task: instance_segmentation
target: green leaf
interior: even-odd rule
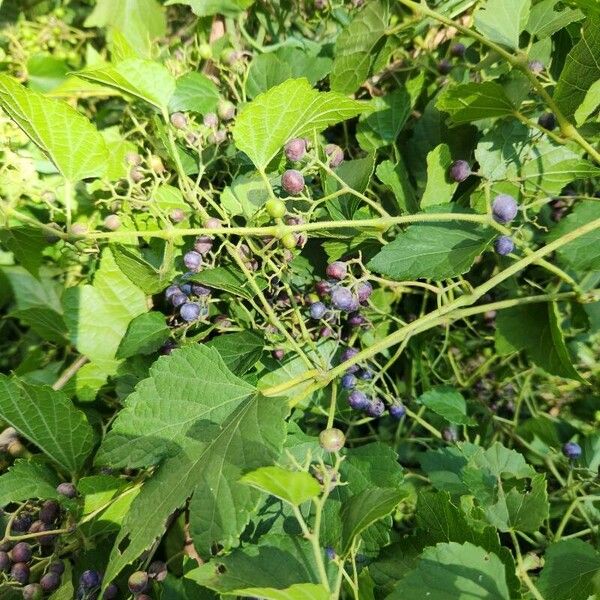
[[[580,237],[558,249],[557,253],[560,263],[568,267],[581,272],[600,270],[600,230],[597,229]],[[600,218],[600,203],[592,201],[584,201],[577,204],[571,213],[563,219],[551,230],[548,241],[552,241],[585,224]]]
[[[127,276],[128,280],[149,295],[157,293],[165,289],[171,281],[173,277],[173,271],[171,265],[165,264],[158,268],[149,263],[135,248],[116,244],[111,247],[111,250],[114,261],[122,273]],[[157,201],[163,200],[162,194],[159,194]]]
[[[55,88],[66,80],[69,69],[64,59],[57,58],[51,55],[40,53],[30,57],[27,62],[28,88],[34,91],[44,93],[48,92]]]
[[[155,61],[140,59],[129,59],[114,65],[105,64],[77,72],[77,76],[88,81],[114,88],[124,93],[138,98],[154,106],[160,110],[167,110],[170,101],[176,89],[176,81],[165,67]]]
[[[572,379],[582,380],[572,364],[560,326],[560,317],[556,303],[539,303],[518,306],[502,311],[498,314],[496,322],[496,350],[502,355],[525,350],[532,361],[550,374]]]
[[[170,337],[170,331],[166,324],[164,315],[160,312],[152,311],[138,316],[131,321],[117,351],[116,358],[127,358],[139,354],[149,354],[157,350]]]
[[[481,83],[470,83],[458,85],[449,88],[438,96],[436,106],[438,110],[449,113],[452,120],[455,124],[467,123],[489,118],[497,118],[513,114],[515,108],[505,93],[503,87],[495,82],[490,81]]]
[[[438,544],[425,550],[419,560],[415,569],[407,574],[399,583],[392,594],[386,600],[421,600],[425,597],[429,600],[510,600],[510,594],[507,586],[504,565],[498,556],[468,542],[461,544],[451,542]]]
[[[219,93],[217,88],[213,81],[203,74],[198,72],[191,72],[179,77],[176,81],[175,90],[169,101],[168,107],[170,112],[183,111],[189,111],[204,114],[215,110],[219,100]]]
[[[450,167],[453,161],[447,144],[440,144],[427,154],[427,182],[425,190],[420,202],[421,209],[424,209],[435,205],[446,204],[450,202],[453,194],[459,184],[451,180],[448,175]]]
[[[519,49],[519,35],[525,28],[528,22],[531,0],[489,0],[478,10],[475,16],[475,27],[489,40],[515,50]]]
[[[263,352],[265,342],[264,338],[259,332],[253,331],[243,331],[230,334],[221,335],[212,339],[205,346],[216,349],[229,369],[237,375],[241,375],[247,372],[260,358]]]
[[[39,499],[43,500],[61,497],[55,490],[60,481],[55,472],[42,462],[34,459],[17,459],[4,475],[0,476],[0,507],[4,507],[10,503],[26,501],[32,499]]]
[[[439,386],[426,392],[419,397],[418,401],[437,414],[443,417],[451,423],[463,425],[473,425],[477,422],[472,418],[467,416],[466,406],[466,402],[462,394],[453,388],[444,386]]]
[[[288,588],[281,590],[273,588],[249,588],[241,590],[237,590],[231,593],[239,596],[253,598],[259,597],[265,600],[328,600],[331,596],[325,587],[320,584],[306,583],[292,585]]]
[[[62,315],[54,310],[44,306],[35,306],[24,309],[10,312],[10,316],[18,319],[23,323],[28,326],[37,334],[45,340],[61,343],[65,342],[67,334],[67,329]]]
[[[586,122],[590,115],[596,111],[600,105],[600,78],[590,86],[582,102],[575,112],[574,116],[577,125],[581,125]]]
[[[43,261],[43,251],[48,245],[46,234],[40,229],[26,225],[23,226],[12,227],[0,230],[0,242],[9,250],[14,254],[15,261],[28,270],[34,277],[38,277],[39,269]]]
[[[315,131],[319,132],[331,125],[358,115],[365,111],[368,105],[335,92],[319,92],[313,89],[307,79],[291,79],[258,96],[254,101],[243,107],[238,116],[233,131],[234,139],[238,148],[247,154],[258,169],[264,169],[290,138],[312,136]]]
[[[241,215],[249,221],[261,207],[265,204],[269,197],[269,191],[264,181],[255,174],[252,175],[240,175],[234,178],[230,185],[225,187],[222,192],[220,197],[221,205],[227,210],[230,215]]]
[[[213,288],[223,290],[230,293],[248,300],[254,299],[255,293],[242,272],[231,266],[225,267],[217,267],[213,269],[206,269],[189,277],[188,280]],[[261,290],[266,288],[268,284],[263,278],[257,277],[255,280]]]
[[[377,167],[376,172],[377,176],[383,184],[389,187],[393,192],[400,210],[412,213],[417,212],[418,208],[418,204],[414,188],[410,181],[408,172],[401,158],[400,157],[396,165],[389,160],[382,161]]]
[[[167,6],[181,4],[189,6],[196,15],[201,17],[210,16],[217,14],[221,14],[227,16],[235,16],[253,4],[254,0],[169,0],[165,3]]]
[[[321,492],[321,488],[315,478],[306,472],[302,471],[292,471],[276,466],[266,466],[246,474],[241,478],[241,482],[256,488],[265,493],[270,494],[284,501],[298,506],[312,498],[319,496]]]
[[[387,2],[377,0],[367,4],[363,10],[359,12],[337,38],[335,47],[333,68],[330,77],[331,88],[344,94],[352,94],[366,80],[369,74],[374,57],[375,49],[385,35],[389,19],[389,10]]]
[[[544,597],[554,600],[586,600],[593,595],[597,588],[594,584],[594,580],[600,572],[600,554],[589,544],[577,539],[559,541],[549,546],[544,554],[544,567],[538,580],[537,585]]]
[[[597,59],[600,54],[600,15],[588,18],[583,29],[581,39],[569,53],[553,94],[553,99],[568,119],[573,119],[577,110],[584,101],[589,89],[600,77],[600,64]]]
[[[513,165],[516,172],[521,166],[527,153],[528,143],[530,136],[529,128],[519,122],[511,120],[500,122],[486,132],[480,140],[475,151],[475,157],[480,165],[480,171],[482,175],[491,180],[504,180],[509,166]]]
[[[73,182],[88,178],[101,176],[106,170],[108,155],[104,140],[92,123],[68,104],[62,101],[50,98],[29,90],[7,75],[0,73],[0,106],[32,140],[37,145],[46,153],[64,177]]]
[[[580,10],[568,8],[558,11],[555,8],[559,0],[544,0],[532,6],[526,28],[526,30],[530,33],[538,38],[542,38],[550,36],[561,29],[584,18],[584,14]]]
[[[411,280],[421,278],[442,279],[458,276],[468,271],[476,258],[485,250],[494,236],[493,231],[473,223],[461,222],[417,224],[410,226],[382,249],[369,263],[369,268],[397,280]],[[443,208],[449,211],[456,209],[446,204]]]
[[[52,460],[66,471],[72,474],[79,472],[94,445],[93,432],[83,412],[75,408],[66,395],[47,386],[36,386],[27,384],[0,374],[0,417],[41,450]]]
[[[152,42],[166,33],[166,22],[164,9],[157,0],[98,0],[84,23],[84,27],[107,27],[119,30],[133,48],[144,55],[150,55]]]

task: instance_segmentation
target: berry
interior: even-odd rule
[[[103,596],[104,600],[113,600],[119,597],[119,590],[117,586],[113,583],[111,583],[106,589]]]
[[[49,500],[44,502],[41,509],[40,508],[39,518],[43,523],[50,524],[54,523],[60,515],[60,507],[58,503],[54,500]]]
[[[538,120],[538,124],[546,129],[551,131],[551,130],[555,129],[556,125],[556,119],[554,114],[549,112],[541,114]]]
[[[212,49],[209,43],[203,43],[199,45],[198,50],[200,57],[205,60],[212,58]]]
[[[171,285],[164,292],[166,300],[170,300],[175,294],[180,293],[180,289],[179,286],[175,285]]]
[[[75,487],[73,483],[67,482],[63,482],[57,486],[56,491],[60,494],[68,498],[73,498],[76,496],[77,492]]]
[[[191,322],[195,321],[200,317],[201,309],[200,305],[196,303],[192,302],[187,302],[181,306],[179,313],[182,319],[187,322]]]
[[[456,427],[452,426],[442,429],[442,435],[443,439],[447,442],[454,442],[458,441],[458,431]]]
[[[333,144],[327,144],[325,147],[325,153],[329,158],[329,164],[332,168],[336,168],[342,163],[344,159],[344,155],[343,151],[339,145]]]
[[[512,196],[505,194],[500,194],[495,197],[492,206],[492,213],[495,220],[501,223],[505,224],[513,220],[516,216],[518,212],[518,206],[516,201]]]
[[[328,452],[336,452],[342,449],[345,443],[345,436],[343,432],[336,428],[329,428],[321,432],[319,436],[319,441],[322,448]]]
[[[328,281],[323,280],[319,281],[315,284],[315,290],[318,296],[321,297],[327,296],[330,293],[331,289],[331,285]]]
[[[328,560],[333,560],[336,558],[336,554],[335,549],[329,546],[325,548],[325,554]]]
[[[359,327],[364,324],[366,320],[363,316],[356,312],[349,315],[347,322],[349,326],[354,327]]]
[[[292,195],[296,195],[302,192],[305,184],[304,177],[300,171],[293,169],[289,169],[284,172],[281,179],[281,183],[284,190],[288,193]]]
[[[9,570],[11,563],[8,553],[5,551],[0,551],[0,572],[6,572]]]
[[[372,371],[369,369],[360,369],[358,376],[361,380],[368,380],[372,379],[373,375]]]
[[[192,292],[197,296],[207,296],[211,294],[211,290],[208,288],[201,285],[196,284],[192,284]]]
[[[29,544],[25,542],[18,542],[13,548],[10,552],[10,556],[11,560],[15,563],[26,563],[30,561],[32,556],[31,548]]]
[[[340,280],[344,279],[347,273],[347,266],[345,262],[340,261],[336,261],[329,264],[326,269],[326,274],[333,279]]]
[[[217,130],[209,135],[209,142],[213,144],[219,144],[225,141],[225,140],[227,136],[227,132],[223,130]]]
[[[61,579],[59,574],[52,571],[48,571],[40,580],[40,585],[44,591],[54,591],[59,587]]]
[[[207,219],[205,223],[204,222],[204,227],[208,229],[216,229],[221,227],[221,221],[214,217],[210,217],[212,218]]]
[[[286,206],[283,200],[275,198],[270,198],[265,204],[265,208],[268,214],[273,218],[281,218],[285,215],[286,211]]]
[[[59,575],[63,575],[65,568],[65,566],[63,562],[59,560],[60,561],[55,561],[50,564],[48,570],[55,573]]]
[[[236,110],[234,104],[229,101],[221,100],[218,105],[217,111],[220,118],[225,121],[231,120],[235,115]]]
[[[160,157],[156,156],[151,156],[150,159],[150,166],[153,172],[160,174],[164,173],[165,169],[164,165]]]
[[[509,254],[513,251],[514,247],[514,242],[510,236],[502,235],[495,240],[494,245],[495,250],[499,255],[504,256]]]
[[[21,562],[17,562],[12,566],[10,574],[12,579],[22,584],[26,584],[29,578],[30,572],[29,566],[26,564]]]
[[[174,112],[170,117],[171,124],[177,129],[184,129],[187,127],[188,123],[187,117],[181,112]]]
[[[456,182],[462,182],[466,180],[471,174],[471,170],[469,165],[467,161],[462,160],[458,160],[451,164],[450,171],[450,177]]]
[[[121,222],[119,217],[115,214],[109,214],[104,220],[104,228],[113,231],[117,230],[121,226]]]
[[[170,299],[171,304],[176,308],[180,307],[188,301],[188,297],[184,294],[180,292],[173,294]]]
[[[167,568],[167,564],[162,561],[153,561],[150,565],[148,569],[149,576],[154,578],[160,582],[166,578],[168,573]]]
[[[135,600],[152,600],[151,596],[147,595],[149,594],[141,593],[143,594],[136,595]]]
[[[188,251],[183,257],[183,261],[185,265],[190,271],[197,272],[200,270],[202,262],[202,258],[201,254],[195,251]]]
[[[24,600],[41,600],[43,597],[43,590],[41,585],[37,583],[33,583],[25,586],[22,591],[22,596]]]
[[[582,453],[582,449],[580,445],[574,442],[568,442],[563,445],[562,450],[563,454],[568,458],[572,460],[575,460],[581,457]]]
[[[207,113],[203,118],[203,124],[207,127],[212,128],[216,128],[218,125],[218,117],[216,113]]]
[[[460,58],[464,57],[466,50],[466,48],[464,44],[460,43],[456,43],[452,45],[450,49],[450,53],[453,57]]]
[[[174,223],[179,223],[185,220],[186,216],[184,210],[177,208],[172,210],[169,214],[169,216],[170,220]]]
[[[192,292],[192,284],[190,283],[185,283],[181,285],[180,284],[179,288],[181,292],[187,296],[189,296]]]
[[[359,390],[354,390],[349,394],[348,399],[348,403],[350,407],[356,410],[364,410],[368,406],[370,402],[368,397],[364,393]]]
[[[82,236],[86,234],[88,230],[87,226],[83,223],[74,223],[71,227],[70,233],[75,236]]]
[[[131,166],[138,166],[140,165],[142,161],[142,157],[137,153],[133,152],[128,152],[125,157],[126,162]]]
[[[377,398],[373,398],[368,404],[366,408],[366,412],[372,417],[380,417],[385,411],[385,405],[382,400]]]
[[[281,360],[283,359],[285,355],[285,351],[282,349],[274,349],[272,353],[273,357],[277,360]]]
[[[348,390],[352,389],[356,386],[357,380],[354,374],[346,374],[342,376],[341,380],[341,384],[342,388]]]
[[[346,362],[346,361],[351,359],[358,354],[358,350],[354,348],[346,348],[343,352],[340,357],[340,362]]]
[[[528,65],[529,69],[532,73],[537,74],[541,73],[544,69],[544,65],[541,61],[536,59],[529,62]]]
[[[332,305],[337,309],[348,312],[352,312],[358,308],[358,300],[349,289],[342,287],[336,287],[331,294]]]
[[[452,67],[452,63],[447,59],[443,59],[438,62],[437,67],[438,72],[443,75],[447,75],[451,71]]]
[[[144,179],[144,175],[142,171],[139,167],[132,167],[129,172],[129,176],[131,180],[135,183],[139,183],[140,182]]]
[[[310,314],[312,319],[318,320],[322,319],[327,312],[327,308],[325,304],[321,302],[316,302],[310,305]]]
[[[28,530],[32,523],[32,516],[28,513],[21,513],[13,520],[12,527],[12,531],[16,533],[24,533]]]
[[[405,416],[406,412],[406,408],[403,404],[399,402],[395,402],[390,406],[389,411],[390,414],[393,418],[398,420]]]
[[[101,585],[101,574],[94,570],[85,570],[81,575],[79,580],[79,584],[83,590],[90,590],[97,587]]]
[[[195,241],[194,246],[195,251],[202,255],[207,254],[212,249],[213,243],[213,239],[209,236],[203,235],[198,237]]]
[[[356,295],[360,303],[363,304],[367,302],[373,292],[373,288],[369,282],[360,282],[356,288]]]
[[[306,150],[306,141],[302,138],[295,138],[289,141],[288,141],[284,148],[284,152],[287,158],[291,161],[300,161],[304,157]]]
[[[293,233],[288,233],[281,238],[281,242],[284,247],[285,248],[289,250],[290,250],[296,247],[298,242],[296,235]]]
[[[131,592],[135,594],[142,593],[148,588],[149,578],[147,573],[143,571],[137,571],[132,573],[128,580],[128,587]]]

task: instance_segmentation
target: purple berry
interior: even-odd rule
[[[0,572],[6,572],[9,570],[11,563],[8,553],[5,551],[0,551]]]
[[[325,548],[325,554],[328,560],[334,560],[336,557],[336,553],[333,547],[328,546],[328,547]]]
[[[285,351],[282,349],[274,349],[272,353],[273,357],[277,360],[281,360],[283,359],[285,355]]]
[[[12,579],[24,585],[28,582],[30,571],[29,566],[22,562],[18,562],[12,565],[10,574]]]
[[[286,157],[291,161],[300,161],[304,157],[306,150],[306,141],[301,138],[294,138],[285,144],[284,150]]]
[[[549,112],[541,114],[538,120],[538,124],[548,130],[552,131],[556,126],[556,119],[554,114]]]
[[[495,250],[499,255],[504,256],[510,254],[514,249],[514,242],[510,236],[502,235],[495,240],[494,245]]]
[[[182,209],[176,208],[169,213],[169,217],[173,223],[179,223],[186,219],[186,214]]]
[[[359,350],[358,350],[354,348],[346,348],[343,352],[340,357],[340,363],[346,362],[346,361],[351,359],[358,354]]]
[[[25,542],[18,542],[13,548],[10,552],[10,556],[11,560],[15,563],[26,563],[30,561],[32,556],[31,548],[29,544]]]
[[[406,408],[403,404],[399,402],[394,402],[389,408],[389,413],[393,418],[398,420],[405,416],[406,412]]]
[[[60,494],[68,498],[73,498],[77,495],[77,491],[73,483],[67,482],[63,482],[57,486],[56,491]]]
[[[365,304],[368,300],[373,292],[373,288],[369,282],[360,282],[357,286],[355,291],[358,299],[361,304]]]
[[[198,284],[193,284],[192,287],[192,292],[197,296],[207,296],[211,294],[211,290],[208,288]]]
[[[442,432],[442,436],[445,441],[450,443],[458,441],[458,429],[454,426],[443,428]]]
[[[173,294],[170,299],[172,305],[176,308],[180,307],[188,301],[188,297],[184,294],[180,292]]]
[[[365,323],[366,319],[361,315],[357,312],[350,314],[347,321],[348,325],[352,327],[359,327]]]
[[[184,255],[183,259],[184,265],[185,263],[186,268],[193,272],[199,272],[202,262],[202,258],[201,254],[195,251],[189,251]]]
[[[373,375],[372,371],[369,369],[361,369],[358,373],[358,377],[362,380],[368,380],[372,379]]]
[[[344,159],[344,155],[343,151],[339,145],[333,144],[327,144],[325,147],[325,153],[329,158],[329,164],[332,168],[336,168],[342,163]]]
[[[347,312],[355,311],[359,306],[358,300],[354,294],[349,289],[342,287],[336,287],[331,294],[331,301],[333,306],[338,309]]]
[[[104,600],[115,600],[119,595],[119,590],[117,586],[113,583],[109,584],[105,591],[103,596]]]
[[[464,57],[466,50],[466,48],[464,44],[460,43],[456,43],[452,45],[450,49],[450,53],[453,57],[460,58]]]
[[[451,164],[450,171],[450,177],[456,182],[462,182],[466,180],[471,174],[471,170],[468,162],[463,160],[458,160]]]
[[[149,576],[155,579],[159,582],[163,581],[166,579],[168,572],[166,563],[162,561],[153,561],[148,568],[148,572]]]
[[[541,61],[536,59],[529,62],[528,65],[529,69],[532,73],[537,74],[541,73],[544,69],[544,65]]]
[[[356,410],[362,410],[366,409],[370,402],[369,398],[360,390],[353,390],[348,397],[348,403],[350,407]]]
[[[171,285],[165,290],[164,294],[167,301],[171,299],[175,294],[180,293],[180,289],[179,286],[175,285]]]
[[[23,600],[41,600],[43,597],[43,590],[40,584],[36,583],[32,583],[25,586],[22,590],[22,594]]]
[[[498,194],[495,198],[492,204],[492,212],[494,219],[500,223],[506,224],[513,220],[517,216],[518,210],[518,205],[516,201],[512,196],[505,194]]]
[[[385,405],[382,400],[377,398],[373,398],[366,407],[366,411],[369,416],[374,417],[380,417],[385,411]]]
[[[330,327],[324,326],[319,332],[319,336],[322,338],[327,338],[332,336],[334,332],[333,331]]]
[[[319,281],[315,284],[315,290],[318,296],[322,298],[330,294],[332,285],[327,281],[323,280]]]
[[[320,302],[316,302],[310,305],[310,314],[311,318],[315,320],[319,320],[323,318],[327,312],[327,308],[324,303]]]
[[[213,243],[213,239],[209,236],[204,235],[199,237],[195,239],[194,247],[195,251],[201,255],[205,255],[212,249]]]
[[[568,458],[572,460],[575,460],[581,457],[582,453],[582,449],[580,445],[574,442],[568,442],[563,445],[562,450],[563,454]]]
[[[50,564],[48,568],[48,570],[55,573],[59,575],[63,575],[65,568],[65,566],[63,562],[59,560],[60,561],[55,561]]]
[[[347,263],[340,261],[336,261],[327,265],[326,272],[327,276],[337,280],[341,280],[345,278],[347,273]]]
[[[215,128],[218,126],[219,120],[218,122],[218,117],[216,113],[207,113],[203,118],[203,124],[207,127],[211,128]]]
[[[104,220],[104,227],[110,231],[114,231],[118,229],[121,225],[121,221],[117,214],[109,214]]]
[[[341,384],[342,388],[348,390],[352,389],[356,386],[357,380],[355,376],[355,375],[347,373],[347,374],[343,375],[341,379]]]
[[[32,516],[28,513],[21,513],[13,520],[12,527],[12,531],[15,533],[23,533],[28,531],[33,521]]]
[[[187,322],[191,322],[196,321],[200,317],[201,309],[200,305],[196,303],[192,302],[187,302],[180,307],[179,313],[182,319]]]
[[[128,587],[131,592],[135,594],[138,594],[146,591],[149,582],[149,578],[147,573],[143,571],[137,571],[132,573],[128,580]]]
[[[61,578],[59,574],[51,571],[48,571],[40,580],[40,584],[43,590],[48,592],[56,590],[60,584]]]
[[[60,515],[60,507],[58,503],[54,500],[47,500],[42,506],[39,514],[39,518],[43,523],[50,524],[54,523]]]
[[[439,61],[437,65],[437,69],[440,74],[445,75],[449,74],[452,68],[452,63],[447,59],[443,59]]]
[[[300,193],[304,188],[305,182],[304,177],[300,171],[293,169],[289,169],[284,172],[281,179],[281,183],[284,190],[288,193],[292,195],[296,195]]]
[[[174,112],[176,113],[171,114],[170,119],[172,125],[177,129],[185,129],[188,124],[187,118],[184,113],[178,112]]]
[[[97,571],[93,570],[87,570],[82,573],[80,577],[79,582],[80,587],[84,590],[90,590],[98,587],[101,583],[101,575]]]

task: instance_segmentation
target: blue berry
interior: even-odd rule
[[[340,355],[340,363],[346,362],[355,356],[359,351],[353,348],[348,348]],[[354,364],[346,369],[346,373],[356,373],[359,369],[358,365]]]
[[[366,320],[363,316],[356,312],[349,315],[347,323],[352,327],[359,327],[364,324]]]
[[[328,547],[325,548],[325,554],[328,560],[334,560],[336,557],[336,553],[333,547],[328,546]]]
[[[201,308],[199,304],[192,302],[187,302],[181,306],[179,313],[182,319],[187,322],[192,322],[197,320],[200,316]]]
[[[356,386],[357,380],[355,376],[355,375],[348,373],[344,375],[343,375],[341,379],[341,384],[342,388],[348,390],[352,389]]]
[[[373,373],[370,369],[362,368],[364,369],[360,369],[358,373],[358,377],[362,380],[368,380],[372,379],[373,375]]]
[[[208,288],[201,285],[196,284],[192,284],[192,292],[197,296],[207,296],[211,294],[211,290]]]
[[[310,305],[310,312],[311,318],[315,320],[319,320],[323,318],[327,312],[327,308],[324,303],[320,302],[316,302]]]
[[[180,286],[180,291],[187,296],[189,296],[192,292],[192,284],[190,283],[185,283],[181,285]]]
[[[332,291],[331,298],[332,305],[338,309],[347,312],[352,312],[358,308],[358,300],[349,289],[342,287],[337,287]]]
[[[292,195],[296,195],[300,193],[303,189],[305,184],[304,177],[300,171],[293,169],[289,169],[283,173],[281,181],[283,189],[288,193]]]
[[[189,251],[184,255],[183,260],[185,265],[190,271],[197,272],[199,271],[202,263],[202,258],[201,254],[195,251]]]
[[[340,280],[344,279],[347,273],[347,263],[340,261],[336,261],[327,265],[326,272],[327,276],[333,279]]]
[[[464,160],[458,160],[451,164],[450,171],[450,175],[452,179],[456,182],[462,182],[466,180],[471,174],[471,170],[468,162]]]
[[[299,161],[303,158],[306,151],[306,141],[302,138],[295,138],[286,143],[284,151],[287,158],[292,161]]]
[[[188,301],[188,297],[183,293],[179,292],[174,294],[173,294],[170,299],[171,304],[176,308],[180,307]]]
[[[551,130],[555,129],[556,125],[556,119],[554,113],[543,113],[538,119],[538,124],[546,129],[551,131]]]
[[[502,235],[495,240],[494,245],[495,250],[499,255],[504,256],[510,254],[514,249],[514,242],[510,236]]]
[[[12,579],[22,584],[26,584],[29,578],[30,572],[29,566],[26,564],[21,562],[17,562],[12,566],[10,574]]]
[[[360,282],[357,286],[355,291],[358,299],[361,304],[366,303],[370,297],[373,291],[372,285],[368,282]]]
[[[62,561],[58,560],[51,563],[48,568],[49,571],[61,575],[64,573],[65,567],[64,563]]]
[[[564,455],[568,458],[574,460],[580,458],[582,453],[582,449],[580,445],[574,442],[568,442],[563,445],[562,451]]]
[[[167,301],[171,299],[174,294],[180,293],[180,289],[179,286],[175,285],[171,285],[165,290],[164,295],[165,293],[165,298]]]
[[[79,580],[79,584],[83,590],[90,590],[98,587],[101,583],[101,577],[100,573],[94,570],[85,570],[81,575]]]
[[[348,399],[348,403],[350,407],[356,410],[364,410],[369,406],[370,402],[369,398],[365,394],[359,390],[354,390],[349,394]]]
[[[103,596],[104,600],[115,600],[119,595],[119,590],[117,586],[113,583],[111,583],[106,589]]]
[[[466,50],[466,48],[464,44],[460,43],[456,43],[451,46],[450,50],[450,54],[454,57],[460,58],[464,57]]]
[[[406,408],[403,404],[399,402],[395,402],[390,406],[389,411],[390,415],[394,418],[398,420],[405,416],[406,412]]]
[[[366,407],[367,414],[373,417],[380,417],[385,411],[385,405],[382,400],[377,398],[373,398]]]
[[[516,216],[518,212],[518,205],[516,201],[512,196],[505,194],[500,194],[495,197],[492,206],[492,214],[496,221],[505,224],[513,220]]]

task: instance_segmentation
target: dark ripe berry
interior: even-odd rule
[[[182,319],[187,322],[192,322],[197,320],[200,316],[201,312],[201,308],[199,304],[192,302],[187,302],[180,307],[179,313]]]
[[[212,128],[216,128],[218,125],[218,117],[216,113],[207,113],[203,118],[203,124],[207,127]]]
[[[18,542],[13,548],[10,553],[11,560],[15,563],[26,563],[30,561],[32,556],[31,548],[29,544],[25,542]]]
[[[200,254],[203,255],[207,254],[212,249],[213,243],[213,239],[209,236],[203,235],[196,238],[194,245],[194,250]]]
[[[186,216],[184,210],[177,208],[172,210],[169,214],[169,216],[170,220],[174,223],[179,223],[185,220]]]
[[[360,369],[358,373],[358,377],[362,380],[368,380],[372,379],[373,375],[372,371],[369,369]]]
[[[176,342],[172,340],[168,340],[160,349],[160,353],[163,355],[170,355],[172,352],[177,346]]]
[[[341,363],[346,362],[346,361],[351,359],[358,354],[358,350],[354,348],[346,348],[342,353],[340,357],[340,361]]]
[[[454,442],[458,441],[458,432],[457,428],[453,426],[449,426],[442,430],[442,435],[443,439],[447,442]]]
[[[389,412],[392,417],[398,420],[405,416],[406,412],[406,408],[403,404],[399,402],[394,402],[389,408]]]
[[[449,173],[451,178],[456,182],[462,182],[466,180],[471,174],[471,170],[468,162],[463,160],[458,160],[451,164]]]
[[[218,115],[223,121],[227,121],[232,119],[235,115],[236,110],[234,104],[229,101],[225,100],[221,100],[218,105],[217,109]]]
[[[492,213],[495,220],[504,224],[508,223],[514,219],[518,212],[518,205],[516,201],[512,196],[505,194],[498,194],[495,198],[492,204]]]
[[[181,292],[187,296],[191,294],[192,292],[192,284],[190,283],[185,283],[181,285],[180,284],[179,288]]]
[[[319,441],[322,448],[328,452],[336,452],[342,449],[345,443],[345,436],[343,432],[336,428],[329,428],[321,432],[319,436]]]
[[[327,276],[337,280],[341,280],[345,278],[347,273],[347,263],[340,261],[336,261],[327,265],[326,272]]]
[[[285,355],[285,351],[282,349],[274,349],[272,353],[273,357],[277,360],[281,360],[283,359]]]
[[[362,391],[358,390],[353,390],[348,397],[348,403],[350,407],[356,410],[364,410],[370,403],[369,399]]]
[[[452,67],[452,63],[447,59],[443,59],[438,62],[437,67],[438,72],[443,75],[447,75],[451,71]]]
[[[342,376],[341,380],[341,384],[342,388],[348,390],[352,389],[356,386],[357,380],[354,374],[346,374]]]
[[[167,568],[167,564],[162,561],[153,561],[148,568],[148,572],[150,576],[160,582],[166,578],[168,573]]]
[[[106,589],[103,595],[104,600],[115,600],[119,595],[119,590],[117,586],[113,583],[111,583]]]
[[[286,143],[284,148],[284,152],[287,158],[291,161],[300,161],[304,157],[306,150],[306,141],[302,138],[295,138]]]
[[[104,227],[111,231],[115,231],[121,226],[121,222],[119,217],[115,214],[109,214],[104,220]]]
[[[495,240],[494,245],[495,250],[499,255],[504,256],[510,254],[514,249],[514,242],[510,236],[502,235]]]
[[[28,513],[21,513],[13,520],[12,527],[12,532],[19,533],[23,533],[28,531],[33,521],[32,516]]]
[[[325,548],[325,554],[328,560],[334,560],[336,557],[336,553],[333,547],[328,546],[328,547]]]
[[[373,291],[372,285],[368,282],[362,282],[357,285],[355,291],[358,299],[361,304],[366,303],[370,297]]]
[[[280,199],[274,198],[270,198],[265,204],[265,209],[269,215],[273,218],[282,218],[285,214],[287,209],[285,203]]]
[[[52,535],[40,536],[37,540],[38,544],[45,547],[52,546],[57,538],[57,535],[51,534]],[[48,524],[42,523],[39,531],[49,531],[53,529],[53,526]]]
[[[26,563],[18,562],[12,565],[10,574],[12,579],[22,584],[26,584],[28,582],[30,571],[29,567]]]
[[[338,309],[347,312],[351,312],[357,310],[359,306],[358,300],[354,294],[349,289],[342,287],[336,287],[331,294],[331,301],[333,306]]]
[[[538,124],[546,129],[551,131],[551,130],[555,129],[556,125],[556,119],[553,113],[548,112],[542,114],[538,119]]]
[[[536,59],[529,62],[528,65],[529,69],[532,73],[537,74],[541,73],[544,69],[544,65],[541,61]]]
[[[197,296],[203,296],[201,297],[207,296],[211,294],[211,290],[208,288],[201,285],[196,284],[192,284],[192,292]]]
[[[59,560],[53,562],[49,565],[48,570],[55,573],[59,575],[63,575],[65,568],[64,562]]]
[[[180,293],[181,293],[179,286],[175,285],[172,285],[167,288],[166,289],[164,293],[165,297],[166,300],[170,300],[175,294]]]
[[[94,570],[85,570],[81,575],[79,580],[79,584],[83,590],[89,590],[99,587],[102,579],[100,573]]]
[[[327,312],[327,308],[324,303],[320,302],[316,302],[310,305],[310,315],[312,319],[319,320],[325,316]]]
[[[60,505],[54,500],[49,500],[44,502],[40,510],[39,519],[43,522],[47,524],[52,524],[57,520],[60,515]]]
[[[131,592],[135,594],[142,593],[148,588],[149,578],[147,573],[143,571],[136,571],[129,576],[128,583],[128,587]]]
[[[382,400],[377,398],[373,398],[368,404],[366,408],[367,414],[372,417],[380,417],[385,411],[385,405]]]
[[[293,169],[289,169],[284,172],[281,179],[281,183],[284,190],[291,195],[295,195],[300,193],[304,188],[305,182],[304,177],[300,171]]]
[[[170,117],[171,124],[178,129],[184,129],[187,127],[188,123],[187,117],[183,113],[179,112],[174,112]]]
[[[180,307],[188,301],[188,297],[184,294],[180,292],[173,294],[170,299],[171,304],[176,308]]]
[[[331,289],[331,285],[328,281],[322,280],[323,281],[318,281],[315,285],[315,290],[318,296],[320,297],[324,297],[328,295],[330,293]]]
[[[63,482],[57,486],[56,491],[60,494],[68,498],[73,498],[77,495],[77,491],[73,483],[67,482]]]
[[[52,571],[48,571],[40,580],[40,585],[44,591],[53,591],[57,589],[60,584],[61,578],[59,574]]]
[[[5,551],[0,551],[0,572],[6,572],[9,570],[11,563],[8,553]]]
[[[189,251],[183,256],[183,261],[187,269],[194,272],[198,272],[200,270],[202,262],[202,258],[201,254],[195,251]]]
[[[333,331],[330,327],[326,326],[319,331],[319,337],[323,338],[327,338],[332,336],[333,335]]]
[[[349,315],[347,322],[349,326],[354,327],[359,327],[364,324],[366,320],[363,316],[356,312]]]
[[[32,583],[25,586],[22,590],[22,596],[24,600],[41,600],[43,597],[43,590],[40,584],[36,583]]]
[[[333,144],[327,144],[324,149],[326,155],[329,159],[329,164],[332,168],[336,168],[342,163],[344,159],[344,155],[343,151],[339,145]]]
[[[572,460],[575,460],[581,457],[582,453],[582,449],[580,445],[575,442],[568,442],[563,445],[562,450],[563,454],[568,458]]]
[[[450,50],[450,54],[454,57],[460,58],[464,57],[466,50],[466,48],[464,44],[460,43],[456,43],[451,46]]]
[[[44,524],[41,520],[38,519],[31,524],[28,531],[30,533],[37,533],[41,531]]]

